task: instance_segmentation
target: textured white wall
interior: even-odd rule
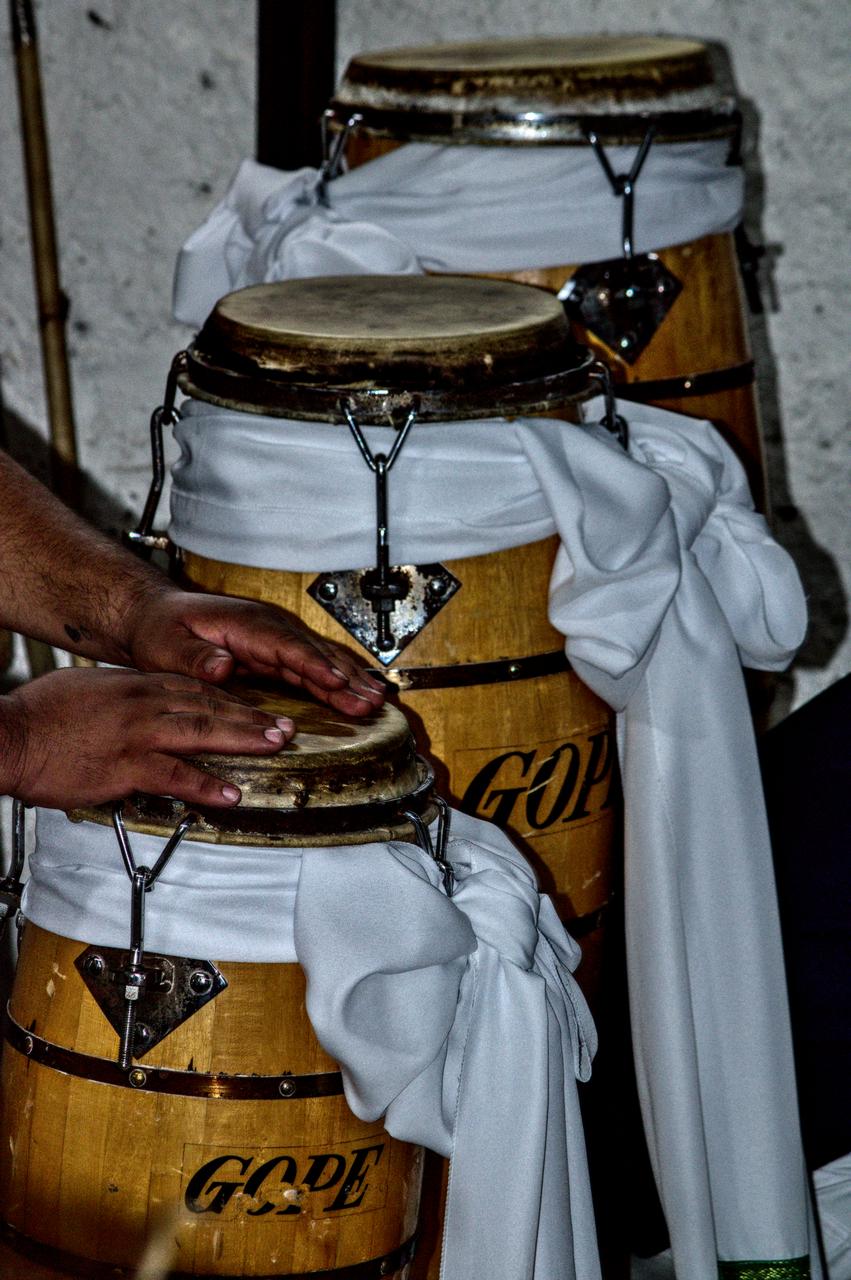
[[[240,158],[253,151],[255,4],[244,0],[44,0],[38,7],[64,285],[72,303],[70,337],[81,459],[94,484],[90,511],[103,525],[115,527],[138,510],[147,484],[147,417],[160,396],[171,356],[186,336],[168,312],[175,250],[222,193]],[[728,47],[751,127],[749,226],[771,245],[778,310],[754,326],[778,535],[796,558],[808,588],[814,624],[794,671],[789,692],[797,705],[851,668],[847,607],[850,575],[846,516],[845,301],[849,293],[844,161],[851,107],[845,87],[849,45],[842,7],[817,0],[608,0],[573,0],[570,6],[548,0],[433,0],[339,0],[340,64],[359,49],[476,36],[546,32],[632,31],[682,33],[721,41]],[[8,31],[0,31],[0,360],[13,449],[33,454],[28,442],[45,428],[11,47]]]

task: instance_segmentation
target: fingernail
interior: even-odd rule
[[[235,803],[239,801],[241,797],[241,793],[239,789],[231,785],[226,785],[222,787],[221,794],[224,799],[230,803]]]
[[[269,728],[264,731],[265,738],[271,742],[278,744],[282,742],[284,735],[281,728]]]
[[[204,660],[203,667],[204,671],[210,674],[214,673],[217,669],[220,669],[223,664],[230,656],[227,652],[221,651],[208,657]]]
[[[345,673],[336,667],[332,666],[331,671],[334,675],[344,680],[348,680],[349,678]]]
[[[382,688],[369,680],[362,678],[352,681],[352,688],[356,690],[361,689],[366,690],[371,693],[378,693],[382,692]]]
[[[286,733],[290,733],[294,731],[295,727],[294,721],[292,719],[285,717],[276,717],[276,724]]]

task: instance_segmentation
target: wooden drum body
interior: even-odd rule
[[[646,142],[650,149],[728,140],[730,164],[737,164],[741,119],[727,71],[709,45],[689,39],[637,36],[594,36],[496,40],[366,52],[352,59],[326,116],[332,129],[344,130],[346,162],[351,169],[413,141],[454,147],[585,147],[591,165],[605,165],[607,148],[629,145],[634,158]],[[617,223],[623,205],[623,258],[570,262],[570,253],[548,265],[502,271],[497,262],[488,274],[552,289],[564,299],[576,339],[592,348],[610,366],[621,396],[713,421],[741,456],[758,503],[765,504],[764,457],[742,286],[733,234],[728,230],[693,238],[660,239],[658,229],[644,227],[655,247],[652,253],[632,254],[632,212],[623,195],[623,175],[611,172],[600,180],[612,183],[612,217]],[[629,197],[640,208],[643,187],[640,166]],[[565,209],[564,245],[570,247],[569,216]],[[536,199],[531,185],[522,201]]]
[[[450,602],[404,650],[398,673],[392,665],[384,671],[425,755],[434,764],[441,792],[459,807],[506,829],[533,862],[543,890],[553,896],[559,912],[582,943],[583,959],[577,974],[586,995],[594,996],[598,982],[603,918],[620,868],[612,855],[620,809],[612,711],[564,665],[564,638],[548,624],[545,601],[558,539],[553,538],[495,554],[442,562],[463,585]],[[300,617],[313,631],[339,643],[351,642],[342,627],[307,593],[316,575],[257,569],[215,561],[185,551],[181,565],[188,581],[210,591],[268,601]],[[526,675],[537,658],[548,673]],[[496,670],[475,673],[464,666],[482,663]],[[497,675],[493,682],[482,682],[482,675]],[[458,685],[440,683],[457,677]]]
[[[146,951],[143,964],[155,991],[139,1001],[133,1059],[126,1068],[115,1061],[118,1038],[104,1011],[110,975],[130,953],[71,940],[28,922],[24,929],[3,1055],[0,1194],[5,1219],[19,1236],[78,1259],[56,1258],[69,1272],[135,1275],[143,1263],[146,1275],[326,1277],[407,1276],[416,1236],[423,1150],[388,1137],[380,1122],[361,1123],[345,1105],[339,1068],[319,1046],[306,1015],[304,975],[296,963],[215,962],[216,936],[203,963]],[[410,823],[387,815],[413,788],[426,821],[435,810],[423,806],[423,779],[403,717],[391,707],[366,727],[296,699],[263,697],[263,703],[306,724],[291,745],[302,766],[295,779],[287,771],[287,751],[266,774],[254,759],[216,760],[216,771],[243,786],[244,811],[201,813],[175,859],[196,839],[234,845],[233,911],[249,933],[253,922],[240,916],[239,849],[260,844],[271,859],[286,846],[347,843],[413,837]],[[216,970],[214,993],[145,1052],[137,1024],[156,1026],[157,993],[170,976],[196,995]],[[130,842],[142,833],[169,836],[173,802],[141,798],[124,806]],[[303,758],[349,735],[367,746],[328,772]],[[103,836],[104,814],[86,813],[82,830]],[[340,808],[340,830],[328,827],[328,800]],[[310,837],[310,813],[328,830]],[[307,802],[297,809],[288,806],[294,787]],[[364,808],[374,810],[375,823],[364,826]],[[359,808],[359,831],[348,819]]]
[[[461,808],[503,826],[532,858],[543,883],[584,945],[580,982],[593,998],[602,920],[619,864],[612,854],[619,804],[612,713],[571,671],[564,655],[564,639],[547,620],[548,587],[559,539],[550,537],[526,546],[429,565],[425,577],[411,564],[398,571],[413,595],[454,584],[447,598],[399,653],[385,656],[375,638],[377,615],[357,594],[370,588],[371,573],[305,573],[227,562],[180,543],[180,573],[188,585],[277,604],[319,633],[379,661],[445,791]],[[182,363],[181,387],[196,399],[243,412],[250,433],[250,412],[295,419],[289,430],[322,420],[348,435],[342,403],[358,421],[385,426],[388,450],[398,438],[410,405],[416,402],[418,439],[427,445],[430,424],[522,413],[564,416],[589,393],[591,357],[572,343],[562,309],[549,294],[512,283],[451,277],[359,277],[291,281],[253,287],[222,298]],[[331,525],[337,494],[323,488],[320,448],[316,451],[315,490]],[[288,471],[288,422],[281,422],[279,467],[283,489]],[[351,476],[365,465],[351,439]],[[353,631],[349,615],[360,607],[361,622]],[[407,605],[388,611],[392,626]],[[452,529],[457,512],[446,511],[446,529]],[[355,570],[351,563],[326,566],[331,570]],[[374,528],[375,514],[366,510],[363,522]],[[207,443],[215,450],[215,419]]]

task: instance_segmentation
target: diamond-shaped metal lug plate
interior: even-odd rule
[[[372,602],[363,591],[374,586],[377,571],[373,569],[321,573],[306,590],[363,647],[387,667],[440,611],[461,587],[461,582],[443,565],[437,563],[425,565],[394,565],[390,571],[391,582],[405,594],[394,600],[392,609],[388,612],[393,647],[383,650],[378,647],[377,614]]]
[[[179,957],[170,957],[146,952],[142,958],[146,981],[136,1002],[136,1028],[132,1057],[139,1059],[180,1025],[227,987],[227,981],[210,961]],[[99,1007],[117,1034],[121,1035],[126,1005],[122,975],[130,960],[129,951],[112,948],[90,946],[75,960],[75,966]]]
[[[621,258],[579,267],[560,294],[569,317],[579,322],[609,346],[622,359],[631,366],[651,341],[682,289],[682,284],[653,253],[627,259]]]

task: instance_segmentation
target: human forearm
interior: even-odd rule
[[[0,624],[88,657],[150,671],[169,671],[217,683],[226,679],[237,667],[298,685],[347,714],[368,715],[383,702],[383,687],[363,671],[360,663],[339,647],[308,633],[298,622],[273,607],[253,602],[182,591],[163,574],[142,562],[83,522],[5,455],[0,452]]]
[[[168,580],[77,517],[9,457],[0,452],[0,624],[92,658],[119,663],[130,661],[126,622],[141,601],[169,588]]]

